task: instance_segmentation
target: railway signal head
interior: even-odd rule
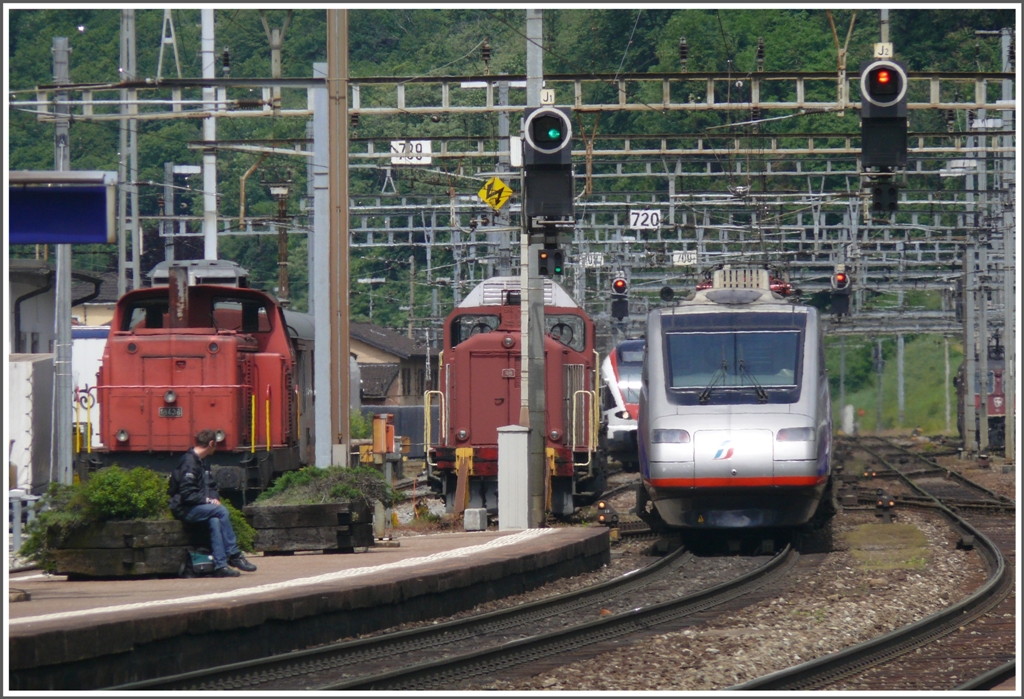
[[[564,271],[564,253],[562,249],[545,247],[538,250],[538,274],[544,276],[561,275]]]
[[[611,313],[612,317],[618,320],[628,317],[628,299],[626,294],[628,287],[627,280],[623,277],[615,277],[612,282]]]
[[[831,303],[832,313],[837,316],[849,315],[849,297],[851,292],[852,280],[846,270],[844,264],[837,264],[830,280],[831,288]]]
[[[537,108],[527,108],[524,113],[524,203],[529,227],[534,228],[553,223],[572,223],[574,216],[574,195],[571,153],[572,129],[569,109],[544,106]]]
[[[861,97],[862,164],[865,169],[872,167],[890,168],[907,166],[907,90],[908,82],[905,64],[898,61],[879,59],[862,64],[860,83]]]

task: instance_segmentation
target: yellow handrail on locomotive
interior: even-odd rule
[[[587,462],[576,465],[583,466],[589,466],[592,461],[592,457],[595,446],[594,442],[596,435],[593,425],[593,417],[596,400],[596,392],[581,389],[574,392],[572,402],[572,409],[571,422],[572,420],[571,445],[573,452],[578,445],[577,436],[577,397],[581,394],[590,398],[589,404],[590,422],[591,423],[586,446],[588,457]]]
[[[430,460],[431,430],[431,418],[430,411],[431,403],[430,396],[436,394],[440,397],[439,406],[439,421],[441,437],[438,444],[444,443],[440,440],[445,440],[447,433],[447,426],[445,418],[445,400],[444,393],[439,390],[429,390],[424,393],[424,425],[425,455],[426,463],[430,466],[438,465]]]

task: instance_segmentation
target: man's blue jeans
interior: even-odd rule
[[[232,557],[240,553],[227,510],[223,505],[201,504],[192,508],[184,517],[184,521],[190,523],[208,522],[210,530],[211,550],[214,560],[215,568],[222,568],[226,566],[228,557]]]

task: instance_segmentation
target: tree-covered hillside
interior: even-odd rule
[[[679,38],[686,37],[689,71],[735,71],[738,77],[754,71],[758,39],[765,40],[764,70],[835,71],[838,56],[828,15],[822,9],[759,9],[743,10],[628,8],[544,10],[545,75],[680,71]],[[406,9],[350,10],[349,58],[351,76],[475,75],[525,72],[525,12],[521,9]],[[118,82],[120,10],[67,8],[8,11],[9,52],[7,63],[10,91],[26,90],[52,82],[52,43],[55,36],[69,37],[72,48],[70,70],[72,83]],[[997,30],[1015,23],[1013,10],[901,10],[892,10],[890,32],[898,56],[914,70],[999,70],[999,41],[975,36],[975,30]],[[373,322],[403,329],[408,319],[408,257],[414,254],[418,271],[425,268],[425,249],[399,246],[352,258],[352,277],[386,278],[373,292]],[[269,77],[270,50],[259,11],[230,7],[216,10],[216,54],[229,49],[231,77]],[[163,183],[164,163],[200,163],[202,153],[187,144],[202,139],[200,120],[139,121],[139,182]],[[494,135],[497,119],[481,116],[433,120],[417,117],[366,119],[350,128],[350,138],[417,138]],[[278,211],[265,183],[285,178],[293,182],[287,215],[303,222],[302,197],[308,192],[304,160],[271,155],[249,181],[245,197],[248,216],[273,217]],[[599,123],[603,134],[699,133],[737,118],[720,112],[668,113],[655,111],[606,114]],[[326,11],[295,9],[283,42],[282,70],[285,77],[311,76],[312,64],[326,60]],[[53,165],[52,126],[23,111],[9,111],[9,169],[50,169]],[[70,132],[72,169],[117,170],[119,156],[118,122],[73,121]],[[272,290],[277,280],[277,240],[269,236],[228,236],[220,239],[220,256],[238,261],[252,272],[254,285]],[[285,139],[306,137],[306,122],[299,118],[219,119],[218,139]],[[135,11],[138,78],[156,77],[164,9],[147,7]],[[222,151],[217,155],[220,215],[235,216],[239,213],[239,178],[257,161],[254,154]],[[172,10],[184,77],[201,77],[200,9],[178,8]],[[774,122],[773,133],[856,130],[856,114],[812,115]],[[857,10],[847,63],[854,70],[880,36],[878,11]],[[294,306],[306,308],[306,236],[292,235],[288,243]],[[116,246],[75,246],[75,266],[102,272],[116,270]],[[352,193],[380,193],[385,175],[380,170],[352,170]],[[145,223],[143,271],[164,258],[155,222]],[[201,176],[178,196],[178,214],[202,214]],[[143,183],[139,194],[142,215],[157,215],[163,189]],[[431,288],[419,274],[413,314],[419,319],[430,315]],[[402,174],[417,193],[446,194],[448,183]],[[844,42],[855,11],[841,8],[832,13],[840,44]],[[177,240],[177,258],[202,256],[201,237]],[[371,307],[368,293],[353,293],[353,320],[367,320]],[[266,10],[269,26],[282,27],[287,10]],[[305,106],[305,93],[287,92],[285,107]],[[451,263],[450,253],[439,249],[432,260],[436,269]],[[174,76],[173,52],[164,51],[163,76]],[[458,181],[460,195],[475,193],[478,183]],[[36,251],[25,246],[9,250],[13,256],[33,256]],[[910,130],[936,127],[915,115]],[[653,187],[640,178],[616,187]],[[493,51],[486,66],[480,50],[485,41]],[[451,290],[441,289],[442,310],[450,304]]]

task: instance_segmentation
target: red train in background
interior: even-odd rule
[[[1005,447],[1006,415],[1006,399],[1004,385],[1005,351],[996,333],[993,343],[988,346],[988,371],[986,392],[987,396],[988,441],[989,447],[1000,448]],[[966,360],[960,367],[954,379],[958,399],[957,422],[958,431],[963,440],[965,433],[965,403],[968,398],[968,391],[964,378],[966,371]],[[981,384],[976,375],[972,392],[975,412],[975,449],[980,444],[981,394]],[[979,357],[975,354],[975,368],[980,373]]]
[[[520,281],[518,277],[497,277],[482,281],[446,319],[444,327],[444,347],[440,359],[439,390],[426,393],[428,407],[435,395],[440,408],[440,433],[427,444],[428,475],[433,490],[444,497],[448,511],[483,507],[493,514],[497,512],[497,428],[520,423],[521,391],[521,334]],[[545,394],[546,410],[545,451],[548,465],[547,510],[555,515],[568,516],[577,508],[595,502],[604,490],[607,473],[605,456],[598,449],[598,422],[597,391],[599,366],[593,322],[560,285],[547,278],[544,282],[545,308]],[[456,503],[460,467],[466,473],[465,501]]]
[[[98,468],[115,463],[126,468],[141,466],[170,473],[201,428],[216,430],[218,447],[209,460],[221,491],[243,502],[269,484],[277,474],[312,463],[314,445],[313,376],[313,323],[310,315],[287,311],[271,295],[244,286],[244,269],[231,280],[213,274],[235,264],[207,260],[169,265],[169,284],[131,290],[118,300],[97,378],[98,430],[103,446],[79,452],[76,468],[83,479]]]

